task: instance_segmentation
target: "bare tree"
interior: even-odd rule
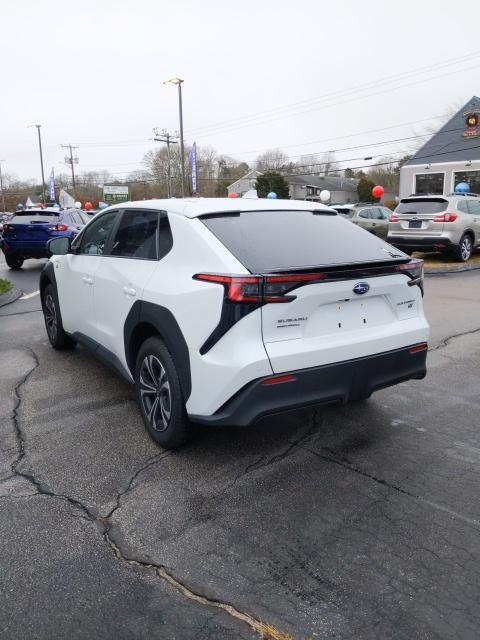
[[[286,168],[288,164],[288,158],[284,152],[280,149],[276,148],[267,151],[257,157],[255,161],[255,168],[259,171],[279,171]]]

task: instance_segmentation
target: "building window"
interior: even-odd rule
[[[433,195],[443,195],[444,191],[444,173],[430,173],[426,174],[417,174],[415,177],[415,194],[420,195],[432,194]]]
[[[462,171],[460,172],[455,172],[454,174],[453,189],[459,182],[466,182],[470,188],[470,192],[476,193],[480,193],[480,171]]]
[[[308,186],[306,188],[306,192],[307,196],[313,196],[314,194],[314,187]]]

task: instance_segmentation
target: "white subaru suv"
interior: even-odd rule
[[[413,378],[425,377],[428,328],[422,305],[423,264],[339,216],[333,209],[312,202],[250,199],[200,199],[134,201],[111,207],[95,216],[73,242],[62,237],[49,241],[50,258],[41,275],[40,288],[47,333],[52,346],[61,350],[80,343],[134,384],[143,420],[151,437],[164,447],[177,447],[185,441],[190,423],[247,426],[265,415],[322,403],[343,402],[367,398],[373,391]]]

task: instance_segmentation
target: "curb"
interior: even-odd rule
[[[439,269],[433,268],[425,268],[424,271],[425,275],[439,275],[455,273],[460,273],[469,271],[480,270],[480,264],[473,264],[470,266],[466,266],[438,268]]]
[[[13,286],[11,290],[4,294],[0,296],[0,308],[15,301],[22,295],[22,291]]]

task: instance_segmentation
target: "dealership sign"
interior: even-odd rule
[[[113,185],[109,186],[104,184],[103,191],[103,198],[105,202],[109,203],[124,202],[129,200],[129,190],[128,186],[121,186]]]

